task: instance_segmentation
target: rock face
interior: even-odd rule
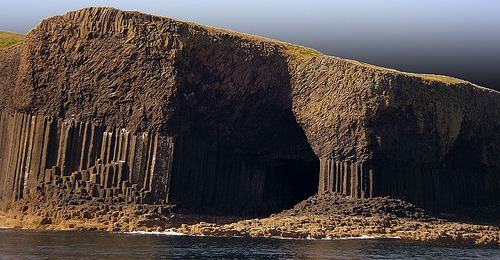
[[[34,188],[42,191],[50,184],[100,197],[118,197],[130,202],[174,204],[189,211],[211,211],[242,214],[262,213],[289,207],[315,193],[336,192],[356,197],[393,196],[403,198],[425,207],[441,210],[499,204],[500,197],[500,93],[459,80],[442,76],[409,74],[324,55],[305,48],[271,40],[140,13],[122,11],[110,8],[89,8],[46,19],[29,33],[22,44],[0,51],[0,91],[5,98],[1,100],[0,194],[2,200],[18,199]]]
[[[88,194],[93,197],[109,198],[120,195],[123,201],[142,203],[150,203],[155,198],[166,198],[168,191],[168,184],[172,167],[173,155],[173,143],[172,138],[154,134],[142,133],[135,136],[124,129],[106,129],[87,123],[58,120],[48,117],[17,113],[11,114],[3,112],[0,116],[0,136],[2,144],[0,166],[2,173],[0,181],[3,185],[0,194],[0,200],[17,200],[34,191],[46,190],[47,186],[61,186],[70,191]]]
[[[471,84],[450,79],[437,80],[432,76],[418,76],[381,69],[331,57],[311,59],[298,65],[294,82],[294,112],[314,150],[321,160],[319,192],[334,191],[358,197],[390,195],[407,199],[417,204],[440,210],[466,206],[474,207],[484,203],[499,203],[500,142],[498,132],[500,128],[500,93]]]

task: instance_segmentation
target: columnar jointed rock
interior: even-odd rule
[[[409,74],[324,55],[309,49],[280,42],[155,16],[106,8],[88,8],[47,19],[29,33],[21,45],[0,51],[0,92],[5,98],[0,101],[2,112],[0,178],[2,199],[16,199],[42,181],[46,183],[58,181],[73,189],[77,187],[97,196],[124,194],[135,198],[142,189],[143,197],[162,198],[190,208],[237,209],[241,212],[257,208],[276,209],[291,205],[312,194],[311,182],[319,183],[319,192],[333,191],[356,197],[369,197],[387,195],[402,197],[420,205],[440,209],[500,203],[500,93],[460,80],[442,76]]]
[[[95,197],[121,197],[125,200],[132,202],[150,203],[154,202],[165,203],[167,198],[167,190],[172,161],[173,143],[171,138],[149,133],[134,135],[123,129],[107,129],[88,123],[83,123],[27,114],[1,112],[0,117],[0,135],[2,146],[0,150],[0,165],[3,174],[0,175],[1,190],[0,199],[4,201],[21,199],[25,194],[34,191],[43,191],[49,185],[63,185],[69,191],[82,192]]]
[[[328,159],[320,159],[319,186],[318,192],[321,194],[327,192],[334,192],[347,195],[358,198],[365,198],[374,197],[373,191],[374,187],[373,182],[374,178],[372,169],[368,168],[364,163],[351,163],[347,161],[341,162]]]

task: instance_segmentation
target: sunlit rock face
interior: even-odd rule
[[[287,208],[317,192],[336,192],[356,197],[392,196],[400,197],[432,209],[444,210],[497,204],[500,200],[500,93],[456,79],[442,76],[410,74],[324,55],[309,49],[263,38],[135,12],[126,12],[110,8],[88,8],[47,19],[29,33],[22,44],[0,51],[0,90],[5,98],[0,101],[2,113],[0,159],[0,194],[2,200],[16,200],[28,192],[43,191],[54,185],[92,197],[110,199],[127,203],[169,203],[189,212],[210,212],[226,214],[260,214]]]

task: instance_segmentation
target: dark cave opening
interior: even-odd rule
[[[319,159],[314,160],[283,160],[278,164],[274,166],[273,174],[269,175],[266,180],[264,192],[268,202],[275,200],[276,203],[269,208],[269,212],[278,212],[282,210],[291,208],[296,204],[318,192],[319,172]]]
[[[309,157],[305,159],[280,159],[266,160],[258,156],[244,153],[230,149],[216,142],[203,140],[189,136],[177,137],[173,169],[171,176],[169,202],[176,205],[180,212],[197,213],[217,215],[263,216],[293,207],[297,203],[317,193],[319,174],[319,160],[314,157]]]

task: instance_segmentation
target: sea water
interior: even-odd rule
[[[221,238],[186,236],[175,233],[152,233],[134,232],[130,233],[91,231],[52,231],[9,229],[0,229],[0,259],[103,259],[126,259],[131,258],[154,259],[204,259],[208,258],[225,259],[500,259],[500,249],[471,247],[446,246],[409,242],[398,239],[373,239],[321,240],[297,240],[250,238]]]

